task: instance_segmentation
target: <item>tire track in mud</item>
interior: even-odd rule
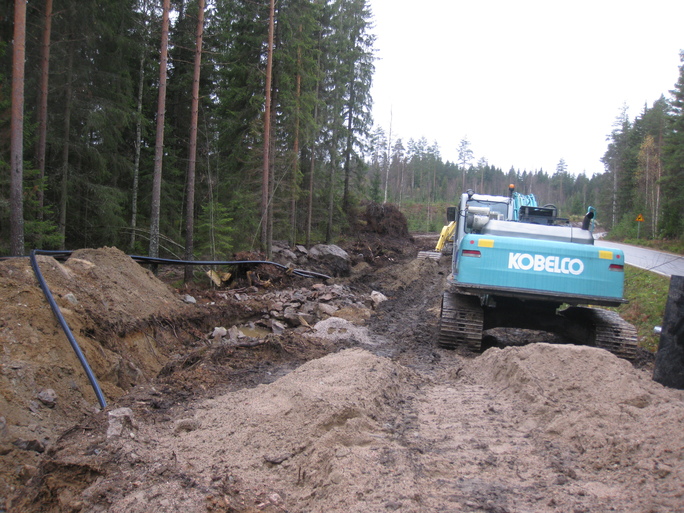
[[[375,282],[370,282],[370,287],[377,287],[391,299],[381,304],[370,321],[369,328],[377,337],[381,344],[376,351],[378,355],[391,357],[396,361],[415,370],[429,372],[441,358],[435,343],[438,332],[441,294],[445,287],[448,264],[444,258],[439,262],[427,260],[416,260],[388,271],[389,276],[378,276]]]

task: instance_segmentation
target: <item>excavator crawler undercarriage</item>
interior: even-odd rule
[[[444,292],[442,300],[439,337],[438,342],[440,347],[452,349],[463,348],[473,352],[479,352],[482,348],[483,331],[495,328],[513,328],[545,331],[554,334],[567,343],[593,346],[605,349],[624,359],[634,360],[636,356],[637,340],[637,330],[613,311],[596,308],[574,306],[558,311],[554,304],[519,301],[508,298],[500,298],[496,307],[482,306],[480,297],[476,296],[450,292]]]

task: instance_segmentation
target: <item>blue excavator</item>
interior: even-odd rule
[[[558,216],[558,209],[553,205],[538,206],[535,196],[517,193],[512,184],[506,197],[477,194],[470,190],[462,194],[458,207],[447,208],[448,223],[439,238],[444,238],[442,249],[453,238],[451,269],[442,301],[438,345],[447,348],[465,348],[472,351],[480,351],[492,343],[487,334],[495,328],[511,328],[553,333],[555,340],[604,348],[625,359],[632,360],[636,357],[637,335],[635,328],[616,313],[596,306],[618,306],[624,303],[624,254],[619,250],[604,248],[594,244],[593,227],[595,211],[590,206],[581,226],[572,226],[568,220]]]

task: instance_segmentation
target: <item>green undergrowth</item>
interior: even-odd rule
[[[615,309],[626,320],[635,326],[638,332],[639,340],[639,346],[654,353],[658,346],[659,337],[653,333],[653,328],[662,324],[669,287],[669,277],[664,276],[627,265],[625,269],[625,289],[624,296],[630,302]]]
[[[439,233],[446,223],[446,207],[452,204],[444,202],[427,204],[417,203],[403,203],[399,208],[406,218],[410,232],[435,232]]]
[[[622,241],[624,243],[648,248],[678,254],[684,254],[684,240],[676,239],[672,240],[652,239],[626,239]]]

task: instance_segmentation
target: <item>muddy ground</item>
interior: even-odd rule
[[[162,270],[163,282],[116,249],[80,250],[64,262],[41,256],[38,262],[66,319],[100,381],[108,406],[102,410],[24,259],[0,262],[0,511],[95,512],[436,512],[681,512],[684,499],[684,394],[652,382],[648,366],[638,368],[598,348],[543,343],[489,350],[477,357],[435,347],[440,299],[448,263],[414,259],[418,249],[429,249],[435,239],[416,238],[397,241],[353,241],[347,248],[357,256],[351,276],[327,281],[282,276],[268,289],[237,283],[223,288],[175,289],[173,269]],[[311,304],[315,321],[284,324],[265,319],[283,304]],[[250,336],[220,336],[214,328],[238,326]],[[373,291],[384,293],[384,303],[370,298]],[[190,294],[197,303],[183,301]]]

